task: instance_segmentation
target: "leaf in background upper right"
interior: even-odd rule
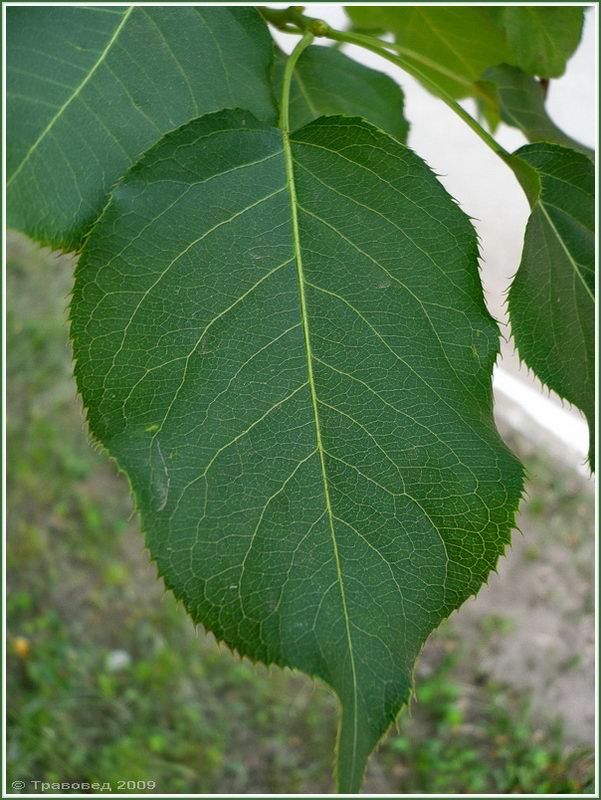
[[[556,78],[563,75],[568,60],[574,53],[580,41],[584,18],[584,9],[579,7],[519,6],[510,6],[495,10],[506,32],[508,45],[511,52],[510,62],[530,74],[545,78]]]
[[[415,55],[404,53],[402,57],[417,67],[453,97],[460,98],[474,94],[477,89],[474,84],[488,67],[508,60],[509,55],[503,31],[482,7],[451,7],[397,6],[374,9],[367,7],[347,7],[346,12],[357,27],[365,29],[384,29],[394,34],[395,41]]]
[[[498,94],[501,118],[503,122],[521,130],[530,142],[544,141],[558,144],[578,150],[593,158],[593,151],[565,134],[552,120],[545,107],[545,93],[541,83],[518,68],[507,64],[490,67],[483,75],[483,81],[493,84]]]

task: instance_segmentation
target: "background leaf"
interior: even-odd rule
[[[290,119],[292,128],[300,127],[322,115],[343,114],[363,117],[402,142],[406,141],[409,125],[404,116],[404,95],[397,83],[386,75],[362,65],[332,47],[310,46],[303,53],[294,68],[290,98]],[[286,56],[278,50],[276,61],[275,94],[280,97]]]
[[[93,432],[130,476],[151,552],[167,584],[184,603],[192,616],[243,655],[317,675],[336,690],[343,708],[338,750],[340,791],[357,791],[367,756],[410,695],[413,662],[430,631],[481,586],[508,542],[522,485],[521,468],[499,438],[491,413],[491,372],[498,350],[498,329],[485,308],[478,272],[476,236],[470,222],[423,162],[405,147],[359,118],[324,117],[293,134],[289,152],[282,134],[242,112],[224,112],[201,118],[167,136],[124,178],[88,239],[78,266],[71,313],[77,377]]]
[[[588,420],[590,436],[589,462],[594,469],[595,371],[594,192],[594,167],[590,159],[581,153],[553,144],[535,144],[522,147],[515,155],[536,170],[540,177],[542,190],[538,201],[534,206],[527,226],[521,264],[509,292],[508,305],[512,331],[520,356],[544,384],[581,409]]]
[[[246,107],[263,120],[274,121],[275,111],[269,80],[273,44],[264,22],[254,8],[180,7],[175,8],[64,6],[60,7],[14,7],[7,10],[8,30],[7,71],[8,150],[7,155],[8,223],[40,242],[67,250],[78,248],[84,235],[101,210],[111,188],[144,151],[156,142],[164,133],[201,114],[227,107]]]
[[[498,93],[501,115],[504,122],[521,130],[530,142],[544,141],[563,145],[581,151],[590,157],[594,155],[592,150],[574,140],[562,131],[550,118],[545,108],[545,94],[543,88],[539,82],[516,67],[504,64],[486,70],[483,76],[483,81],[492,82]]]
[[[403,55],[453,97],[460,98],[476,93],[478,89],[474,85],[487,67],[506,61],[509,55],[503,32],[489,15],[484,7],[461,7],[395,6],[375,8],[369,7],[346,7],[346,11],[353,23],[362,28],[381,28],[394,34],[396,42],[414,53],[414,57]]]
[[[450,7],[422,6],[354,7],[345,8],[355,28],[379,34],[391,32],[396,42],[408,50],[402,56],[416,66],[452,97],[459,98],[474,96],[481,112],[493,131],[499,120],[498,98],[489,89],[484,74],[489,68],[512,65],[529,74],[547,78],[562,76],[567,62],[580,41],[583,23],[583,9],[578,7],[511,6],[505,7]],[[544,105],[530,84],[518,79],[518,72],[501,75],[504,93],[505,107],[501,112],[504,119],[519,117],[518,127],[525,131],[543,129],[554,137],[550,140],[569,144],[566,138],[545,115]]]
[[[495,9],[506,32],[508,44],[511,51],[510,63],[520,67],[526,72],[543,78],[557,78],[564,74],[567,61],[572,55],[580,42],[584,18],[584,9],[578,6],[554,7],[539,5],[532,5],[519,7],[509,6]]]

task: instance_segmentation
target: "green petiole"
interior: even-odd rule
[[[311,31],[307,31],[296,45],[294,49],[287,60],[283,79],[280,108],[279,126],[285,133],[289,133],[289,103],[290,89],[293,72],[296,64],[303,51],[311,44],[314,39],[314,35]]]

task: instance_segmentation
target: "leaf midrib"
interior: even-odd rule
[[[539,206],[549,226],[555,235],[566,255],[571,265],[583,286],[590,299],[594,305],[595,298],[584,278],[580,269],[563,238],[551,218],[543,201],[539,201]]]
[[[357,708],[358,687],[349,615],[336,535],[325,461],[325,451],[322,443],[318,407],[318,401],[313,372],[313,360],[305,288],[306,284],[303,267],[298,220],[298,208],[292,155],[288,130],[282,129],[283,151],[287,181],[290,199],[292,226],[293,248],[297,272],[301,313],[307,365],[308,383],[312,406],[316,439],[316,445],[319,456],[325,502],[343,611],[352,677],[353,689],[353,745],[351,767],[353,774],[356,767],[358,729]]]
[[[93,66],[84,79],[58,110],[34,142],[25,155],[21,162],[7,182],[6,186],[9,187],[14,179],[18,176],[23,168],[37,148],[51,130],[56,122],[62,115],[72,102],[78,97],[85,86],[95,73],[106,57],[117,39],[127,20],[136,7],[131,5],[124,14],[122,19],[115,29],[110,39]]]
[[[531,17],[536,28],[540,30],[545,38],[547,39],[550,45],[550,49],[556,53],[554,54],[561,56],[559,48],[553,40],[539,16],[536,10],[526,6],[526,11]]]

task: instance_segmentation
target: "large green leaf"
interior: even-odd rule
[[[589,424],[590,438],[589,463],[594,467],[595,381],[594,181],[593,161],[581,153],[554,144],[535,144],[522,147],[515,155],[536,170],[541,179],[541,194],[533,208],[527,227],[521,264],[510,289],[508,306],[512,330],[520,356],[545,384],[584,412]]]
[[[510,63],[519,66],[527,73],[547,78],[559,77],[564,73],[567,61],[574,52],[581,38],[584,16],[584,8],[576,6],[556,7],[540,5],[498,7],[490,10],[504,26],[511,54]]]
[[[7,90],[8,130],[7,175],[9,223],[41,242],[65,249],[77,249],[88,228],[100,212],[113,185],[145,151],[165,133],[202,114],[228,107],[247,108],[264,121],[273,121],[275,112],[269,78],[272,56],[272,40],[258,12],[253,8],[160,7],[13,7],[8,9]]]
[[[413,663],[429,633],[484,582],[508,542],[522,485],[521,467],[501,442],[491,414],[491,372],[498,350],[498,329],[485,308],[478,272],[476,237],[472,225],[425,164],[407,148],[361,119],[323,117],[288,137],[239,111],[206,116],[165,137],[120,183],[85,245],[77,270],[71,313],[77,378],[94,436],[103,443],[130,477],[151,553],[167,583],[195,619],[244,656],[316,674],[335,689],[343,705],[337,760],[340,790],[357,791],[366,758],[410,694]]]
[[[559,144],[579,150],[592,157],[593,152],[564,133],[550,118],[545,108],[545,97],[543,88],[539,82],[516,67],[504,64],[488,69],[483,76],[483,80],[493,84],[498,93],[502,121],[520,129],[531,142],[543,141]]]
[[[297,128],[323,115],[341,114],[363,117],[402,142],[406,140],[409,125],[404,116],[404,95],[397,83],[386,75],[360,64],[334,48],[313,45],[304,51],[294,68],[290,98],[290,118],[292,127]],[[286,58],[279,50],[276,62],[276,95],[280,96]]]
[[[460,98],[479,92],[474,83],[479,80],[486,68],[508,60],[509,55],[503,31],[488,14],[486,7],[403,6],[369,7],[346,7],[347,12],[354,24],[364,29],[383,29],[394,34],[395,41],[408,50],[402,55],[453,97]]]

